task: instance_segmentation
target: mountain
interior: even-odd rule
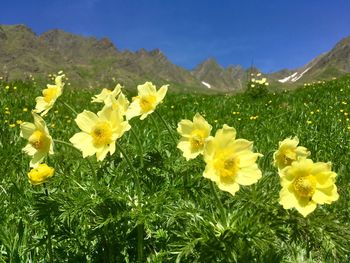
[[[250,73],[259,71],[255,68],[244,69],[240,66],[233,66],[223,67],[213,58],[208,59],[200,64],[193,70],[189,71],[170,62],[164,54],[158,49],[150,51],[143,49],[133,52],[126,50],[121,51],[107,38],[98,39],[93,37],[86,37],[65,32],[57,29],[48,31],[40,35],[35,34],[32,30],[24,25],[0,25],[0,76],[6,76],[10,79],[22,79],[31,74],[40,81],[47,81],[47,75],[62,70],[69,76],[72,86],[85,88],[100,87],[113,87],[117,81],[128,88],[135,89],[136,85],[148,81],[153,81],[156,85],[170,84],[171,90],[177,92],[187,91],[192,92],[236,92],[244,89]],[[294,69],[285,69],[269,74],[264,74],[270,83],[277,85],[299,85],[303,83],[318,80],[328,79],[350,73],[350,36],[342,40],[330,51],[320,55],[304,66]]]
[[[112,87],[114,78],[117,82],[130,88],[149,80],[154,81],[157,85],[168,83],[176,89],[194,90],[201,89],[202,84],[188,71],[171,63],[159,49],[148,51],[142,49],[136,52],[124,51],[119,51],[108,38],[99,40],[93,37],[85,37],[68,33],[61,30],[51,30],[38,36],[29,28],[23,25],[0,25],[0,75],[6,75],[11,79],[23,78],[28,75],[44,78],[47,74],[56,72],[62,69],[69,75],[72,85],[82,87],[96,87],[107,86]]]
[[[273,73],[269,75],[269,77],[280,83],[293,84],[297,84],[303,82],[309,82],[319,80],[325,80],[330,79],[334,77],[339,77],[345,74],[350,74],[350,37],[348,37],[343,39],[335,45],[335,47],[328,52],[320,55],[304,66],[293,70],[284,70]]]
[[[243,82],[247,75],[245,70],[239,66],[230,66],[226,68],[226,69],[219,65],[215,59],[210,58],[197,66],[192,72],[196,79],[200,80],[202,84],[209,89],[212,89],[226,91],[237,91],[242,90],[244,86],[242,82]]]

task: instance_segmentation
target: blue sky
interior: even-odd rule
[[[51,29],[58,28],[69,32],[86,36],[107,37],[112,40],[118,49],[123,50],[128,49],[134,51],[143,48],[150,50],[158,47],[174,64],[191,69],[209,57],[214,57],[222,66],[235,65],[250,66],[252,62],[266,73],[285,68],[294,68],[304,65],[316,56],[331,49],[341,39],[350,35],[350,0],[272,0],[268,1],[260,0],[233,1],[223,0],[203,0],[199,1],[181,0],[28,0],[3,0],[1,4],[0,24],[26,24],[39,34]]]

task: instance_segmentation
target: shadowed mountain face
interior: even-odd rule
[[[171,63],[161,51],[157,49],[150,51],[142,49],[136,52],[118,50],[110,40],[105,38],[99,40],[93,37],[85,37],[68,33],[61,30],[51,30],[38,36],[29,28],[23,25],[0,25],[0,76],[6,75],[11,79],[23,78],[30,74],[38,78],[45,78],[48,74],[63,70],[67,73],[73,86],[84,88],[99,87],[113,87],[117,81],[129,88],[135,88],[137,84],[147,81],[152,81],[158,85],[169,83],[172,91],[227,92],[236,92],[244,89],[249,76],[250,70],[246,70],[239,66],[231,66],[224,68],[213,59],[209,59],[198,65],[194,70],[190,71],[184,69]],[[332,50],[316,58],[305,66],[292,70],[287,69],[266,75],[269,80],[276,83],[294,85],[315,80],[328,79],[350,73],[350,36],[339,42]]]

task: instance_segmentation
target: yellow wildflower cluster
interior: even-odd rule
[[[82,132],[76,133],[70,140],[74,147],[81,150],[84,158],[88,156],[96,155],[98,161],[102,161],[108,153],[113,154],[116,148],[116,140],[120,138],[124,133],[130,129],[129,120],[136,116],[140,116],[141,120],[145,119],[148,115],[154,111],[156,107],[163,99],[168,89],[167,85],[163,86],[157,91],[155,86],[150,81],[138,86],[138,96],[134,97],[131,105],[122,91],[122,86],[117,84],[114,90],[103,89],[101,93],[92,97],[92,103],[104,103],[103,108],[96,114],[90,111],[85,110],[76,117],[75,121]],[[21,132],[20,136],[28,140],[28,144],[22,150],[31,157],[30,166],[34,168],[28,174],[30,182],[34,185],[40,184],[53,175],[54,169],[42,163],[47,155],[55,153],[53,149],[54,144],[46,124],[43,118],[53,106],[57,99],[62,93],[64,85],[63,78],[67,79],[61,70],[58,74],[48,75],[55,81],[54,85],[48,84],[46,89],[42,90],[42,96],[36,97],[36,106],[32,113],[35,123],[23,122],[19,119],[16,123],[21,125]],[[72,121],[66,116],[68,124]],[[55,127],[54,122],[49,126]],[[24,112],[29,111],[25,107]],[[10,113],[7,107],[6,111]],[[56,109],[55,113],[59,113]]]
[[[306,158],[311,154],[305,147],[298,146],[299,142],[298,137],[288,138],[279,143],[279,148],[274,154],[274,164],[279,170],[280,181],[282,188],[280,192],[280,204],[286,209],[294,208],[305,217],[316,209],[317,204],[329,204],[338,199],[339,197],[335,183],[336,173],[331,171],[331,163],[327,163],[319,162],[315,163],[310,159]]]
[[[215,182],[221,190],[226,191],[234,195],[239,189],[239,185],[250,185],[255,183],[261,178],[262,174],[256,163],[257,158],[263,155],[252,152],[253,143],[243,139],[236,139],[236,131],[234,128],[224,124],[222,129],[218,129],[214,137],[210,136],[212,126],[198,113],[194,116],[193,121],[187,120],[183,120],[179,122],[177,130],[182,137],[179,142],[177,147],[183,152],[183,156],[188,160],[196,157],[202,153],[206,166],[202,176]]]

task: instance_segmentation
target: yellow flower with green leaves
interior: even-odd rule
[[[286,209],[296,208],[298,212],[302,214],[305,217],[316,209],[317,204],[329,204],[339,199],[335,182],[336,173],[331,171],[331,163],[319,162],[315,163],[310,159],[299,159],[299,160],[292,163],[292,164],[279,171],[280,179],[282,188],[280,192],[280,204]]]
[[[252,151],[253,143],[244,139],[236,139],[236,130],[233,128],[225,124],[222,129],[220,129],[216,132],[215,137],[208,141],[205,147],[204,154],[204,159],[206,163],[206,167],[203,176],[210,179],[216,183],[221,190],[226,191],[234,195],[239,189],[239,185],[250,185],[256,183],[261,178],[262,174],[256,163],[258,157],[263,156],[259,153],[255,153]]]
[[[117,139],[121,137],[124,133],[130,129],[130,125],[128,123],[119,112],[114,111],[112,107],[105,106],[97,115],[95,113],[88,111],[78,114],[75,121],[82,132],[77,133],[69,140],[77,149],[81,150],[84,158],[96,154],[97,160],[102,161],[106,156],[108,152],[112,155],[115,151],[115,144]]]
[[[35,167],[42,162],[45,157],[49,154],[53,154],[53,141],[49,133],[48,129],[44,120],[37,114],[33,112],[34,123],[25,122],[21,124],[21,131],[20,136],[28,140],[28,144],[23,148],[23,151],[32,157],[30,164],[31,167]]]
[[[137,90],[138,88],[138,96],[134,97],[132,102],[129,107],[126,113],[127,121],[134,117],[141,115],[140,119],[143,120],[156,109],[157,105],[163,100],[166,94],[168,89],[168,85],[163,85],[157,92],[155,84],[154,86],[151,82],[147,82],[142,85],[138,85]]]
[[[46,182],[49,178],[53,176],[54,172],[54,168],[50,167],[46,164],[40,164],[35,168],[31,169],[31,170],[28,174],[28,176],[29,180],[32,185],[38,185]]]
[[[122,86],[119,84],[117,84],[113,91],[105,88],[103,89],[102,89],[101,93],[93,96],[91,102],[96,103],[104,103],[107,98],[110,97],[114,97],[114,98],[120,94]]]
[[[193,118],[193,121],[187,120],[181,120],[178,124],[177,131],[182,137],[179,142],[177,146],[183,153],[183,157],[184,156],[188,162],[188,160],[196,158],[199,154],[203,154],[204,147],[210,135],[212,127],[198,112]]]
[[[55,85],[47,84],[47,88],[42,91],[43,96],[36,97],[36,101],[35,112],[41,114],[41,116],[43,116],[47,114],[47,113],[53,106],[58,97],[61,96],[64,85],[64,83],[61,79],[65,76],[64,75],[60,75],[55,78]]]
[[[289,137],[291,138],[287,138],[279,143],[279,149],[274,153],[273,157],[274,161],[274,165],[279,169],[283,169],[284,167],[289,166],[293,163],[292,162],[297,160],[300,158],[307,158],[310,154],[310,153],[307,148],[306,148],[302,146],[298,146],[300,140],[296,137],[293,138]]]

